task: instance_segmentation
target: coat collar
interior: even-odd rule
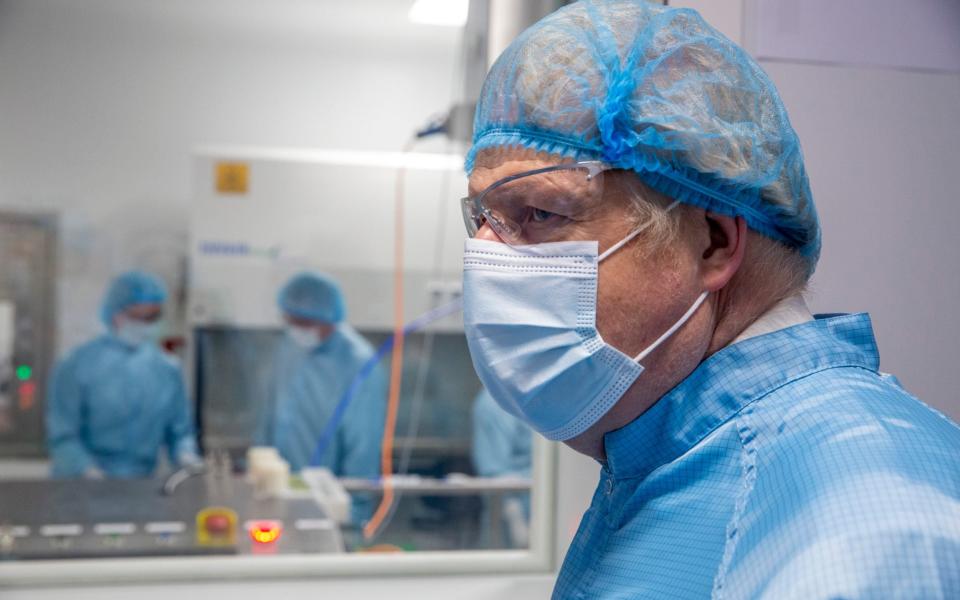
[[[823,318],[745,340],[722,349],[705,360],[691,374],[644,413],[623,428],[607,433],[604,439],[607,458],[606,468],[614,478],[642,477],[687,452],[711,432],[751,403],[783,385],[815,372],[831,368],[852,366],[876,371],[879,366],[879,356],[869,316],[863,313]]]

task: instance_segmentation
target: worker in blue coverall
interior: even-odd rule
[[[347,323],[344,299],[338,285],[327,276],[306,272],[294,276],[278,293],[278,305],[286,324],[285,334],[274,356],[272,380],[267,405],[255,436],[256,444],[274,446],[295,472],[309,466],[324,466],[340,477],[377,478],[381,471],[381,444],[384,427],[388,380],[379,365],[358,382],[334,434],[319,456],[314,456],[322,435],[338,404],[354,383],[363,366],[375,354],[371,345]],[[357,522],[369,517],[372,499],[356,496],[354,500],[354,517]]]
[[[199,460],[194,434],[192,414],[180,370],[157,346],[161,316],[167,293],[161,280],[149,273],[132,270],[117,277],[110,285],[103,300],[100,315],[107,332],[75,349],[57,364],[52,374],[47,402],[47,435],[53,475],[57,477],[118,478],[148,477],[154,473],[161,447],[166,446],[172,464],[179,467],[198,464]]]
[[[694,12],[639,0],[605,0],[568,4],[521,34],[499,57],[487,77],[477,105],[472,147],[468,153],[469,196],[461,202],[469,235],[464,252],[464,325],[475,369],[497,404],[541,433],[599,461],[599,484],[559,573],[554,598],[753,598],[823,600],[838,598],[960,598],[960,428],[880,372],[876,340],[867,314],[812,316],[801,295],[818,261],[822,235],[799,144],[774,85],[753,59]]]

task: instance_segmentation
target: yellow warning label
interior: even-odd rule
[[[216,191],[222,194],[244,194],[248,192],[249,180],[249,165],[245,163],[229,162],[216,163],[215,173]]]

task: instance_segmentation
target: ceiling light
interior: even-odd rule
[[[469,0],[416,0],[409,11],[408,18],[412,23],[454,27],[462,27],[466,24],[469,4]]]

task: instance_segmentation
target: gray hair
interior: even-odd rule
[[[768,307],[781,300],[805,290],[810,276],[809,261],[797,250],[752,230],[748,230],[748,240],[742,265],[727,287],[728,305],[732,310],[747,302],[764,304]],[[622,185],[631,197],[634,222],[635,227],[644,226],[643,243],[636,246],[636,252],[643,258],[669,250],[683,235],[683,222],[693,208],[682,205],[671,211],[667,208],[674,202],[671,198],[654,190],[633,173],[622,171],[613,176],[620,176]]]

